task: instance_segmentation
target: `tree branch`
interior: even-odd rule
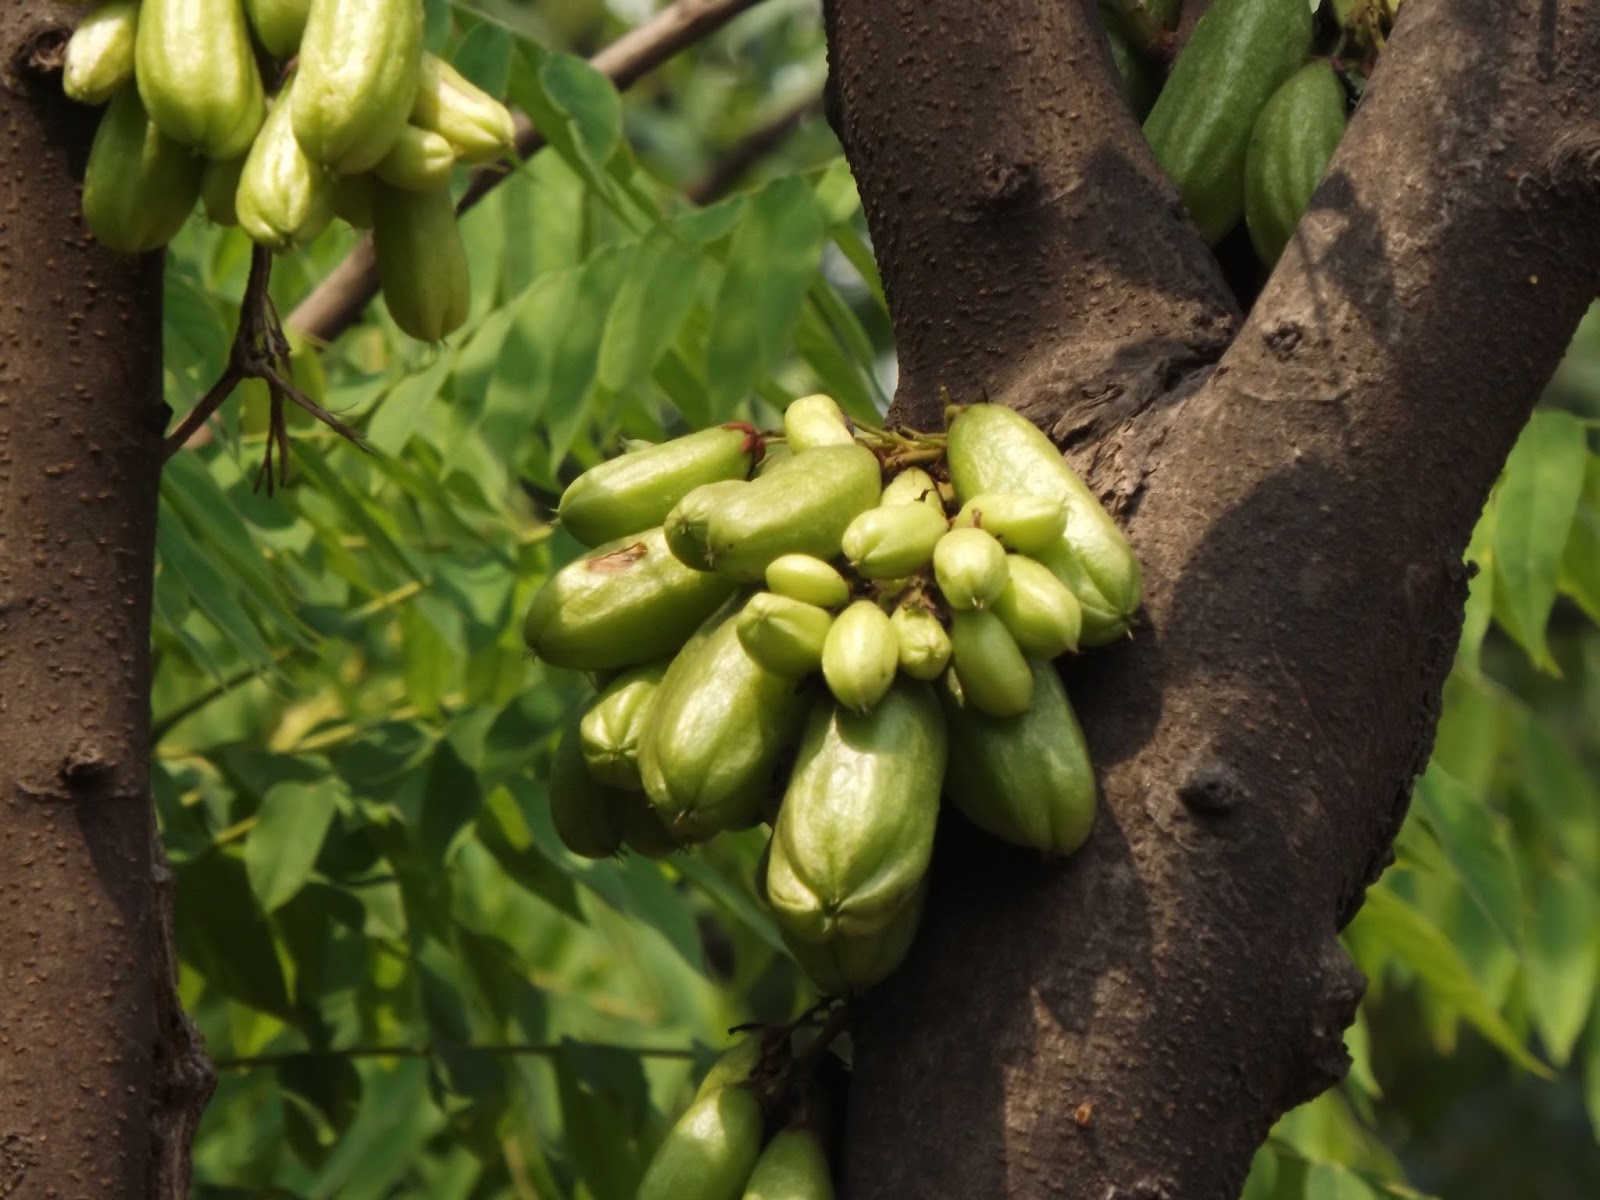
[[[685,188],[685,197],[695,205],[709,205],[729,194],[753,166],[784,143],[810,117],[820,110],[822,99],[820,91],[803,95],[765,122],[751,130],[715,161],[705,173]]]
[[[273,1067],[308,1058],[335,1059],[400,1058],[435,1058],[461,1054],[479,1054],[501,1057],[554,1057],[568,1045],[650,1058],[687,1060],[695,1057],[695,1050],[683,1047],[652,1047],[568,1040],[544,1043],[493,1043],[447,1046],[428,1043],[373,1045],[342,1048],[326,1047],[244,1056],[215,1058],[214,1065],[218,1070],[241,1071]]]
[[[1440,691],[1459,634],[1466,538],[1503,458],[1600,280],[1600,238],[1591,168],[1600,5],[1409,0],[1364,103],[1289,251],[1214,374],[1172,376],[1074,450],[1102,490],[1122,493],[1149,584],[1145,620],[1130,642],[1073,664],[1068,677],[1099,770],[1103,811],[1089,846],[1057,867],[993,845],[952,821],[942,833],[929,911],[910,963],[882,989],[857,1029],[848,1176],[850,1195],[1086,1196],[1101,1200],[1232,1200],[1272,1120],[1343,1075],[1342,1038],[1364,983],[1335,940],[1385,856],[1431,742]],[[954,379],[1027,408],[1063,441],[1084,433],[1083,389],[1031,390],[1088,340],[1110,386],[1152,334],[1180,338],[1175,312],[1217,313],[1191,253],[1175,254],[1165,190],[1148,181],[1149,157],[1112,113],[1102,82],[1069,70],[1048,108],[1031,89],[1043,45],[1084,65],[1082,14],[1055,24],[1032,2],[995,3],[964,24],[934,2],[901,27],[888,0],[836,0],[833,27],[845,125],[890,291],[913,412],[936,381]],[[972,121],[1078,219],[1027,218],[1067,244],[1055,248],[970,213],[997,176],[974,137],[945,129],[953,105],[980,106]],[[906,93],[932,120],[921,130],[894,113]],[[913,137],[928,174],[908,176],[904,138]],[[1132,320],[1129,294],[1154,298]]]
[[[620,91],[678,53],[715,32],[760,0],[678,0],[594,55],[589,65],[609,77]],[[321,343],[330,343],[359,319],[360,313],[378,292],[379,282],[370,236],[363,237],[346,257],[290,312],[286,325]],[[511,158],[476,169],[456,207],[459,215],[471,208],[517,168],[517,162],[526,159],[544,146],[544,139],[523,113],[516,113],[515,153]]]

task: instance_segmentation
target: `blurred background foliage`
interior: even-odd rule
[[[431,349],[402,337],[377,303],[335,344],[298,355],[299,384],[366,434],[368,455],[294,415],[290,479],[272,496],[257,487],[268,399],[249,388],[164,473],[156,592],[155,795],[176,878],[182,997],[203,1030],[221,1078],[194,1149],[197,1196],[626,1199],[656,1142],[733,1024],[790,1019],[814,998],[753,897],[756,832],[663,861],[583,862],[555,840],[541,791],[554,733],[588,685],[527,660],[518,623],[532,590],[579,548],[549,522],[562,484],[620,444],[736,417],[770,425],[788,398],[823,389],[863,417],[885,408],[895,378],[888,322],[851,176],[819,112],[825,54],[816,0],[767,0],[620,95],[582,59],[657,9],[652,0],[429,0],[429,43],[477,82],[541,117],[550,144],[463,218],[473,268],[473,316],[451,342]],[[1592,312],[1506,468],[1468,554],[1479,565],[1437,745],[1389,870],[1345,938],[1373,985],[1348,1041],[1355,1065],[1346,1084],[1285,1118],[1259,1156],[1246,1193],[1252,1200],[1434,1194],[1456,1200],[1600,1196],[1600,784],[1600,458],[1589,448],[1600,411],[1600,317]],[[169,404],[184,412],[222,370],[249,263],[243,235],[192,222],[167,260],[166,382]],[[276,267],[272,294],[285,314],[354,244],[342,226]]]

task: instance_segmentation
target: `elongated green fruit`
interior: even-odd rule
[[[826,637],[835,620],[832,615],[820,607],[769,592],[759,592],[752,596],[736,619],[737,636],[747,652],[768,671],[790,678],[800,678],[821,668]]]
[[[958,611],[953,614],[951,628],[952,662],[959,676],[966,703],[980,712],[999,717],[1014,716],[1028,709],[1032,691],[1032,675],[1023,654],[999,617],[988,611]]]
[[[642,790],[638,764],[639,741],[660,684],[668,668],[668,660],[661,660],[626,671],[610,682],[584,713],[579,728],[580,750],[589,773],[597,780],[610,786],[627,790]]]
[[[769,563],[764,573],[765,582],[771,592],[826,609],[841,608],[850,597],[849,585],[842,575],[829,564],[810,555],[789,554],[783,555]]]
[[[926,504],[943,516],[945,511],[937,482],[925,471],[920,468],[912,467],[901,470],[885,485],[879,502],[883,506],[918,503]]]
[[[1120,528],[1050,442],[1029,420],[1000,405],[971,405],[956,416],[949,429],[947,459],[958,496],[965,500],[986,492],[1019,493],[1061,500],[1068,510],[1067,532],[1053,546],[1034,554],[1075,593],[1083,609],[1082,645],[1101,645],[1127,633],[1127,621],[1141,602],[1142,582],[1141,568]]]
[[[672,655],[733,591],[733,585],[720,577],[687,568],[668,552],[660,528],[605,544],[559,570],[534,596],[524,622],[524,638],[537,657],[556,666],[603,671],[646,663]]]
[[[378,178],[392,186],[417,191],[432,191],[448,186],[457,158],[456,153],[451,143],[440,135],[413,125],[406,125],[389,149],[372,170]]]
[[[1330,62],[1318,59],[1297,71],[1272,96],[1257,119],[1251,135],[1245,163],[1245,218],[1251,241],[1263,263],[1272,266],[1287,245],[1344,132],[1346,121],[1344,90]]]
[[[839,553],[842,534],[856,515],[876,504],[880,493],[880,470],[876,457],[863,446],[823,446],[782,460],[712,512],[707,524],[707,551],[714,570],[733,579],[754,582],[762,579],[767,565],[782,554],[803,553],[829,560]]]
[[[725,1087],[746,1082],[762,1060],[763,1050],[762,1038],[754,1033],[739,1038],[715,1060],[697,1089],[694,1100],[698,1101]]]
[[[992,608],[1025,655],[1048,659],[1077,648],[1082,626],[1082,608],[1074,593],[1041,563],[1022,555],[1011,555],[1008,582]]]
[[[471,298],[466,249],[456,224],[454,208],[448,191],[412,192],[374,181],[372,203],[374,247],[384,299],[392,317],[401,330],[422,341],[435,342],[457,329],[466,318]]]
[[[683,842],[702,841],[723,830],[750,827],[761,820],[779,762],[792,747],[804,716],[804,701],[793,681],[766,670],[745,650],[738,637],[735,615],[719,613],[675,658],[659,688],[640,746],[639,763],[644,788],[675,838]]]
[[[979,528],[989,533],[1008,550],[1029,554],[1044,550],[1060,539],[1067,525],[1066,505],[1058,498],[986,492],[968,499],[952,523],[955,528]]]
[[[1177,60],[1143,127],[1158,163],[1175,183],[1194,223],[1208,243],[1218,242],[1242,217],[1244,209],[1244,164],[1251,129],[1270,96],[1297,68],[1311,47],[1311,9],[1305,0],[1217,0],[1203,14]]]
[[[581,749],[580,716],[572,720],[564,730],[557,745],[547,786],[552,822],[563,844],[576,855],[593,859],[609,858],[619,852],[623,843],[623,793],[596,781],[588,772]]]
[[[790,1128],[775,1135],[761,1153],[743,1193],[743,1200],[833,1200],[834,1194],[826,1154],[816,1134],[810,1129]]]
[[[927,684],[898,680],[879,704],[867,715],[857,715],[827,700],[816,705],[809,716],[774,829],[767,879],[769,900],[782,931],[802,941],[819,942],[838,932],[854,937],[880,933],[911,900],[929,865],[945,763],[946,741],[942,713]]]
[[[754,1094],[747,1086],[726,1086],[692,1104],[671,1128],[654,1155],[635,1194],[637,1200],[738,1200],[761,1151],[763,1114]]]
[[[128,87],[115,96],[102,117],[90,150],[85,174],[82,203],[87,226],[96,239],[110,249],[129,255],[163,247],[179,230],[195,205],[200,185],[202,161],[163,133],[147,116],[136,91]]]
[[[780,920],[780,933],[786,946],[808,976],[824,993],[839,996],[852,996],[884,980],[903,962],[914,940],[928,886],[925,879],[918,883],[912,895],[887,914],[881,927],[863,933],[840,925],[815,940],[807,938]]]
[[[628,850],[650,859],[660,859],[685,848],[675,837],[643,791],[618,791],[618,805],[622,813],[622,831],[624,844]]]
[[[245,10],[258,41],[276,59],[288,59],[295,54],[304,31],[312,0],[244,0]]]
[[[1124,94],[1137,118],[1143,120],[1152,107],[1161,88],[1161,77],[1157,66],[1141,54],[1123,26],[1114,6],[1103,2],[1099,6],[1113,62],[1118,74]]]
[[[821,654],[821,669],[830,690],[839,704],[856,713],[866,712],[879,703],[893,683],[898,663],[898,641],[890,619],[873,601],[862,599],[854,602],[841,613],[828,630]]]
[[[750,426],[728,425],[700,431],[608,460],[584,472],[566,488],[560,500],[559,515],[563,526],[580,541],[589,546],[663,524],[679,501],[700,485],[716,481],[744,480],[761,445]]]
[[[214,159],[229,160],[244,155],[265,118],[265,95],[240,0],[142,0],[134,46],[137,87],[150,118],[170,137]]]
[[[325,169],[307,157],[294,135],[290,120],[292,94],[299,84],[298,77],[288,85],[290,95],[280,96],[273,106],[244,163],[236,196],[236,211],[239,224],[254,241],[279,253],[308,243],[331,222],[333,215],[333,179]]]
[[[794,457],[794,450],[787,443],[780,441],[768,441],[756,471],[757,476],[767,473],[779,463]]]
[[[309,156],[344,175],[373,168],[384,158],[407,124],[420,83],[424,6],[415,0],[312,0],[299,51],[299,77],[292,109],[294,132]]]
[[[898,608],[890,619],[896,635],[899,669],[914,680],[932,681],[943,673],[950,660],[951,646],[949,636],[936,616],[920,603],[912,603]]]
[[[1008,568],[1007,557],[1001,544],[990,534],[979,528],[953,529],[940,539],[934,549],[933,560],[935,579],[944,598],[954,609],[983,609],[994,603],[1005,586]]]
[[[246,159],[241,158],[225,162],[207,161],[203,168],[201,186],[201,200],[208,219],[217,225],[229,226],[238,225],[236,201],[239,185]]]
[[[410,115],[411,124],[437,132],[452,144],[463,161],[471,163],[489,161],[507,152],[515,141],[515,125],[506,106],[473,84],[442,59],[425,51],[422,57],[417,92]]]
[[[791,402],[784,412],[783,426],[786,442],[794,452],[799,453],[824,446],[854,444],[854,438],[848,420],[832,397],[819,393],[802,397]]]
[[[712,571],[709,540],[711,520],[734,496],[742,493],[749,485],[744,479],[722,479],[695,487],[672,507],[665,521],[666,543],[673,554],[684,564],[700,571]]]
[[[135,37],[138,20],[138,0],[113,0],[86,15],[74,31],[66,46],[62,80],[63,90],[68,97],[81,103],[99,105],[107,103],[116,92],[135,79]]]
[[[358,229],[371,229],[373,222],[373,197],[376,181],[369,172],[337,177],[334,188],[334,208],[336,216]]]
[[[950,734],[950,761],[945,783],[945,793],[977,826],[1008,842],[1055,854],[1069,854],[1087,839],[1094,820],[1097,792],[1085,741],[1057,672],[1051,663],[1036,659],[1029,664],[1033,675],[1032,701],[1025,711],[1011,718],[995,718],[960,704],[947,690],[944,694]]]
[[[904,577],[927,566],[932,559],[935,546],[948,530],[948,522],[942,513],[923,503],[880,506],[864,511],[853,520],[843,534],[841,547],[845,556],[862,576],[873,579],[894,579]]]

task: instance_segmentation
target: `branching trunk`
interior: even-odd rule
[[[1413,0],[1297,237],[1242,328],[1216,270],[1121,104],[1089,1],[830,0],[831,113],[857,174],[893,311],[902,373],[895,415],[919,427],[936,422],[941,396],[1011,403],[1053,433],[1121,514],[1146,566],[1147,608],[1131,642],[1074,665],[1068,679],[1098,765],[1104,806],[1092,842],[1067,864],[1049,865],[950,827],[943,838],[932,903],[911,963],[884,988],[858,1037],[847,1173],[850,1197],[1073,1197],[1085,1200],[1231,1200],[1273,1119],[1337,1081],[1347,1064],[1341,1040],[1364,984],[1335,939],[1385,860],[1428,746],[1460,626],[1465,541],[1497,470],[1600,278],[1600,3]]]
[[[64,5],[29,1],[0,12],[0,1115],[0,1192],[15,1197],[179,1197],[187,1194],[189,1140],[212,1081],[194,1035],[177,1005],[164,861],[155,837],[148,774],[149,614],[161,439],[161,274],[159,257],[119,260],[90,242],[81,226],[77,185],[96,115],[62,100],[56,69],[73,12]]]

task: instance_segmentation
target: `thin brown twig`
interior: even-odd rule
[[[793,103],[765,123],[752,130],[737,142],[701,176],[684,190],[686,198],[697,206],[709,205],[728,194],[755,163],[778,147],[812,114],[821,110],[822,92],[818,89]]]
[[[679,0],[598,52],[588,63],[622,90],[687,47],[717,30],[761,0]],[[287,324],[313,340],[329,344],[353,324],[380,287],[370,235],[362,238],[344,259],[290,313]],[[456,209],[459,214],[468,210],[517,169],[518,164],[544,146],[544,138],[523,113],[515,116],[516,137],[514,155],[474,171]]]

